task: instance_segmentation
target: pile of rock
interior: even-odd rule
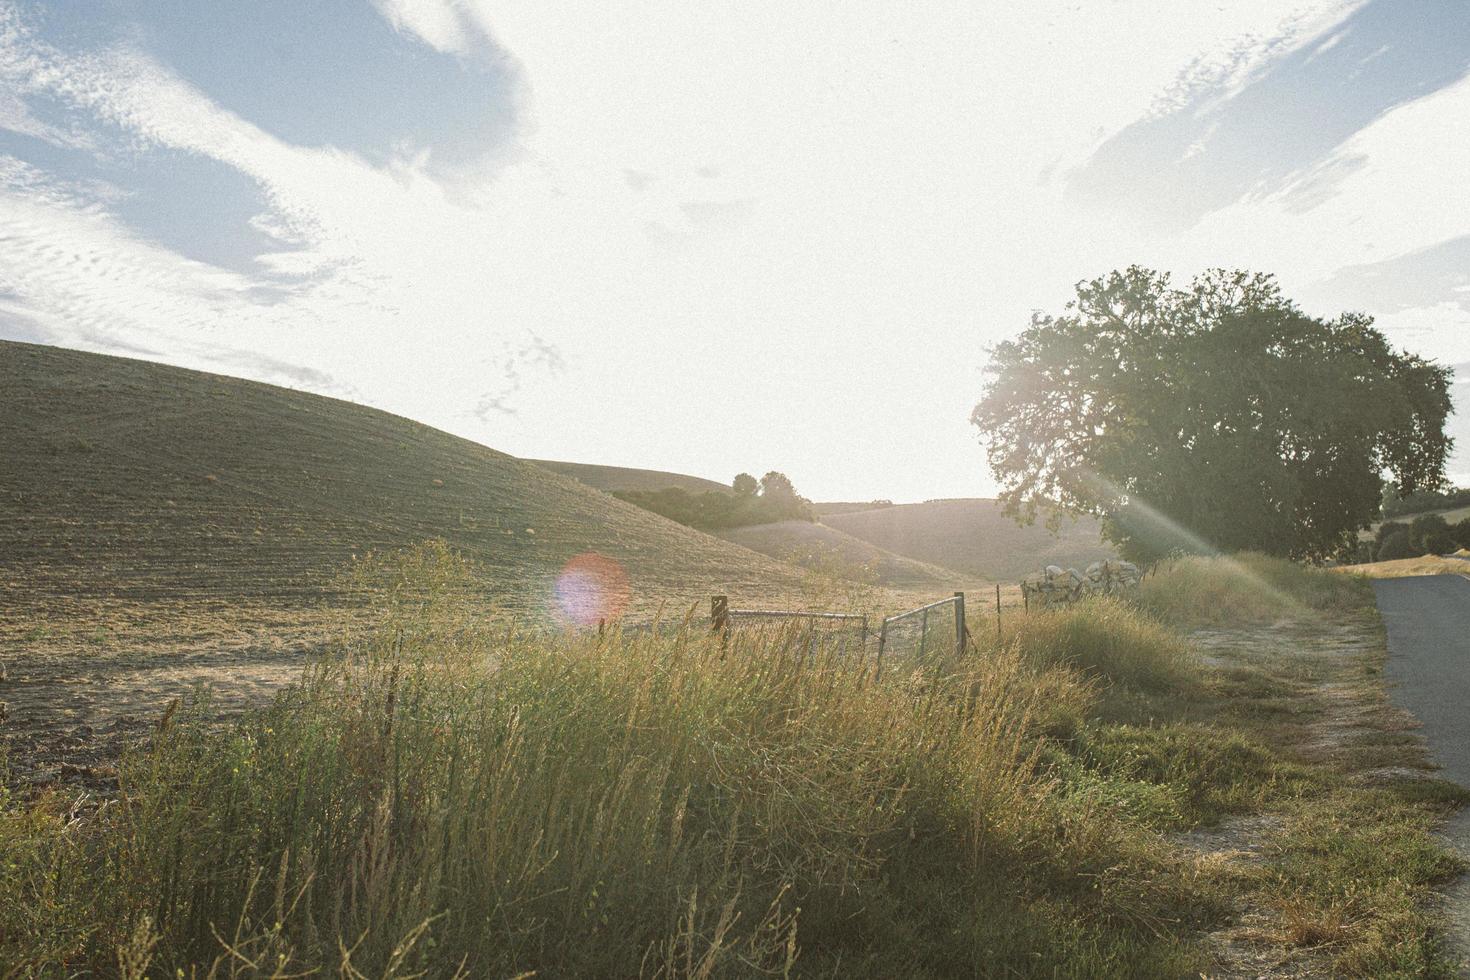
[[[1072,602],[1089,595],[1116,594],[1136,588],[1141,580],[1141,572],[1133,563],[1116,560],[1106,560],[1089,565],[1084,573],[1054,565],[1047,566],[1043,571],[1026,577],[1021,584],[1023,596],[1028,606],[1034,603],[1047,606]]]

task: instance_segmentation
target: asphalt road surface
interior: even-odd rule
[[[1387,671],[1394,701],[1420,719],[1432,755],[1446,778],[1470,787],[1470,580],[1457,574],[1377,580],[1373,583],[1379,609],[1387,629],[1389,656]]]
[[[1373,582],[1378,606],[1387,630],[1389,656],[1386,670],[1394,702],[1416,716],[1423,724],[1422,731],[1434,760],[1443,768],[1442,776],[1470,787],[1470,579],[1456,574],[1379,580]],[[1461,976],[1470,976],[1470,876],[1464,876],[1447,890],[1450,935],[1461,956]],[[1445,832],[1451,844],[1470,859],[1470,807],[1451,818]]]

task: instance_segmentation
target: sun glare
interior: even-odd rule
[[[626,608],[631,594],[628,576],[620,563],[614,559],[596,552],[584,552],[573,557],[564,566],[556,579],[555,594],[558,609],[563,619],[571,623],[584,626],[618,619]]]

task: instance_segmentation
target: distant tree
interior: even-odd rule
[[[760,480],[761,496],[776,500],[784,500],[796,497],[796,491],[790,479],[784,474],[777,471],[770,471]]]
[[[1451,538],[1457,549],[1470,549],[1470,518],[1466,518],[1451,526],[1450,531]]]
[[[1282,295],[1272,276],[1216,270],[1197,277],[1187,289],[1172,288],[1166,275],[1132,266],[1077,286],[1075,298],[1059,316],[1036,313],[1023,334],[992,349],[991,380],[971,419],[987,438],[987,455],[1009,513],[1028,523],[1042,510],[1059,505],[1101,517],[1106,535],[1129,557],[1145,560],[1170,551],[1255,550],[1309,559],[1344,551],[1377,514],[1385,470],[1404,494],[1439,487],[1450,445],[1443,428],[1450,409],[1448,369],[1395,349],[1358,313],[1325,320],[1308,316]]]
[[[746,492],[755,481],[746,473],[735,478],[730,491],[716,490],[694,493],[678,487],[655,490],[614,491],[614,496],[679,523],[705,530],[718,530],[790,520],[815,521],[815,511],[810,501],[798,494],[785,475],[772,471],[758,486],[760,493]]]
[[[815,507],[810,500],[799,495],[791,481],[785,474],[778,471],[769,471],[760,481],[761,489],[759,501],[759,512],[766,522],[786,520],[798,520],[815,521]]]
[[[755,497],[759,491],[760,485],[754,476],[748,473],[739,473],[732,482],[732,488],[735,494],[740,497]]]
[[[1446,554],[1456,549],[1449,525],[1445,518],[1437,513],[1418,516],[1409,526],[1408,533],[1410,547],[1416,555],[1437,554]]]
[[[1385,537],[1375,556],[1376,561],[1388,561],[1418,557],[1411,545],[1407,528],[1400,527]]]
[[[1408,525],[1402,522],[1386,521],[1378,526],[1375,534],[1374,543],[1375,548],[1374,553],[1375,560],[1377,560],[1377,555],[1384,547],[1385,543],[1390,536],[1398,532],[1404,532],[1406,545],[1408,541]]]

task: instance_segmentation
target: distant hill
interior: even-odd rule
[[[1098,522],[1089,518],[1066,519],[1055,537],[1041,524],[1023,528],[1004,515],[995,499],[968,498],[930,501],[862,511],[823,514],[823,523],[896,554],[991,580],[1013,581],[1047,564],[1079,567],[1101,558],[1115,556],[1115,550],[1101,541]]]
[[[603,492],[624,491],[658,490],[676,487],[695,493],[710,491],[730,491],[729,485],[691,475],[648,469],[534,459],[526,459],[527,462],[571,478]]]
[[[853,567],[872,565],[877,584],[901,588],[922,586],[953,587],[962,576],[957,572],[898,555],[825,524],[792,520],[782,522],[737,528],[718,532],[720,537],[780,560],[809,566],[818,565],[834,557],[842,564]]]
[[[818,517],[831,514],[840,514],[870,510],[893,506],[892,501],[869,501],[865,502],[851,501],[832,501],[828,502],[818,502],[813,505]]]
[[[798,583],[799,571],[744,548],[671,522],[538,466],[401,417],[347,402],[253,382],[139,361],[26,344],[0,341],[0,590],[8,604],[55,598],[79,607],[92,602],[188,601],[225,609],[242,601],[315,602],[332,576],[352,555],[441,537],[484,567],[486,600],[534,620],[551,618],[556,577],[568,559],[595,550],[621,563],[631,584],[633,611],[654,609],[661,601],[698,601],[715,592],[763,595]]]

